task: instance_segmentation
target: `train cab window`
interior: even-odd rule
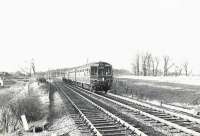
[[[106,67],[105,70],[106,75],[111,75],[111,67]]]
[[[91,75],[97,75],[97,67],[91,67]]]
[[[99,76],[103,76],[104,74],[104,69],[98,69],[98,74]]]

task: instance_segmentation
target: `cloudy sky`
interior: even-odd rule
[[[180,64],[185,60],[189,61],[190,65],[195,73],[200,73],[200,20],[200,0],[126,0],[100,0],[102,1],[88,0],[84,1],[70,0],[69,1],[63,0],[56,1],[48,0],[36,0],[32,1],[26,0],[5,0],[0,2],[0,71],[15,71],[26,65],[33,57],[36,64],[36,70],[45,70],[55,68],[76,66],[86,63],[87,59],[90,62],[102,60],[111,63],[116,68],[122,68],[131,69],[131,63],[136,53],[148,51],[157,56],[169,55],[173,61]]]

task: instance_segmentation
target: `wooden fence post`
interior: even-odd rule
[[[133,99],[133,89],[131,89],[131,94]]]

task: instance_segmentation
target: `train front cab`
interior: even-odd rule
[[[91,86],[93,90],[98,91],[105,91],[105,93],[107,93],[108,89],[109,91],[112,85],[112,66],[106,63],[99,63],[99,65],[95,66],[91,66]]]

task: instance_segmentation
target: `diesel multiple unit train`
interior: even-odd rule
[[[94,92],[97,91],[105,91],[106,94],[107,92],[111,87],[113,79],[113,76],[112,65],[108,63],[104,62],[96,62],[94,63],[90,63],[82,66],[76,67],[66,70],[64,74],[63,81],[70,82],[77,84],[82,87],[85,88],[89,89]]]

